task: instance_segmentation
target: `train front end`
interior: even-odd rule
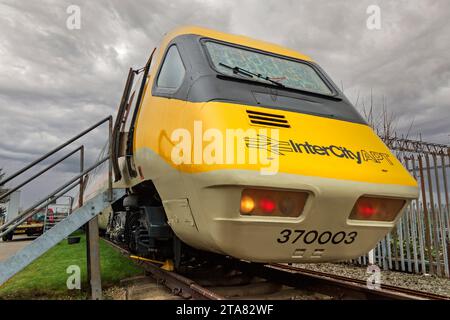
[[[318,262],[343,260],[357,257],[369,251],[392,229],[406,207],[418,194],[417,183],[362,118],[324,71],[308,57],[280,47],[249,39],[196,28],[180,31],[169,38],[153,73],[152,95],[145,98],[139,115],[135,141],[137,166],[142,179],[151,179],[160,194],[170,227],[181,240],[193,247],[255,262]],[[179,55],[178,69],[183,69],[183,78],[171,92],[160,85],[168,80],[164,65],[170,55]]]

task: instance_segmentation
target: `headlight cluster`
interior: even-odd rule
[[[240,211],[242,215],[263,216],[294,217],[299,217],[303,210],[309,193],[304,192],[284,191],[280,191],[261,189],[243,189],[241,197]]]
[[[394,221],[397,215],[399,214],[406,203],[406,200],[402,199],[388,198],[382,198],[366,196],[362,196],[356,202],[348,219],[356,220],[375,221],[384,221],[389,222]]]

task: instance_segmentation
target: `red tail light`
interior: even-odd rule
[[[359,204],[358,208],[357,209],[359,214],[365,217],[370,217],[375,214],[376,214],[377,211],[376,210],[372,205],[368,204]]]
[[[355,204],[349,217],[349,219],[355,220],[378,221],[385,221],[387,222],[394,221],[396,217],[400,212],[404,206],[407,201],[403,199],[385,198],[380,198],[374,197],[364,196],[359,198]]]
[[[267,213],[271,213],[275,210],[276,206],[276,203],[272,200],[267,198],[263,198],[259,200],[259,205],[262,210]]]

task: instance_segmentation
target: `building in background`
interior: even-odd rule
[[[0,224],[6,223],[8,221],[15,218],[19,213],[20,201],[20,191],[15,191],[5,198],[0,201],[0,208],[3,212],[0,217]],[[0,194],[9,191],[7,190],[2,190],[1,189]]]

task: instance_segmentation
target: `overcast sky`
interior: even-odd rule
[[[10,173],[103,117],[114,113],[120,98],[128,68],[142,66],[152,49],[166,32],[180,25],[193,24],[244,35],[280,44],[309,55],[323,67],[359,109],[368,104],[371,89],[376,107],[380,105],[384,95],[389,110],[398,116],[397,131],[404,135],[413,122],[409,137],[416,138],[420,132],[423,138],[431,142],[450,143],[450,2],[429,0],[415,1],[327,1],[309,0],[281,1],[242,0],[234,1],[164,1],[160,0],[138,1],[111,0],[107,1],[60,1],[0,0],[0,166]],[[369,15],[366,11],[369,5],[378,5],[381,10],[381,30],[369,30],[366,23]],[[67,7],[75,4],[81,8],[81,29],[67,29]],[[60,167],[64,175],[43,177],[47,181],[60,182],[74,171],[76,161]],[[87,144],[98,150],[105,136],[100,133],[88,139]],[[31,188],[30,193],[35,194],[37,189]]]

